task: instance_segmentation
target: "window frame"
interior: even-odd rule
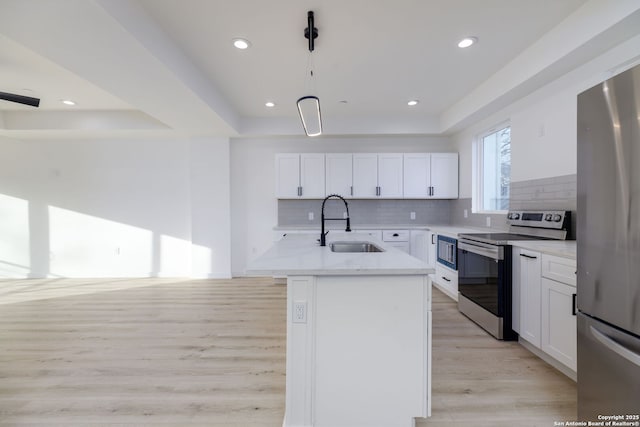
[[[497,124],[482,132],[477,134],[473,141],[472,148],[472,213],[483,214],[506,214],[509,210],[490,210],[484,209],[482,202],[484,198],[484,170],[483,163],[484,146],[483,142],[484,138],[507,127],[511,128],[511,124],[510,119]]]

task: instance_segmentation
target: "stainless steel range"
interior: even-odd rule
[[[459,295],[458,306],[460,311],[495,337],[504,340],[515,340],[519,336],[512,329],[511,285],[512,277],[511,247],[508,243],[512,241],[553,239],[565,241],[570,222],[570,211],[512,211],[507,214],[508,232],[486,233],[467,233],[458,235],[458,287]]]

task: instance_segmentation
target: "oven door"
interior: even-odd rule
[[[506,300],[505,284],[511,283],[507,277],[504,247],[470,241],[458,240],[458,291],[465,297],[498,317],[504,317]]]

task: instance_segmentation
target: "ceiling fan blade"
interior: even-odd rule
[[[0,92],[0,100],[4,100],[17,103],[31,106],[38,107],[41,99],[32,97],[14,94],[2,92]]]

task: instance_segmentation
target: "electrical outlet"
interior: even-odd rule
[[[466,209],[464,209],[463,214],[464,214],[464,218],[468,218],[468,210]]]
[[[307,301],[294,301],[293,314],[293,323],[306,323],[307,319]]]
[[[308,220],[310,221],[314,220],[314,213],[312,212],[308,212]]]
[[[487,227],[491,227],[491,218],[492,217],[488,216],[486,218],[486,225]]]
[[[414,212],[410,212],[410,218],[411,220],[415,220],[416,218],[416,213]]]

